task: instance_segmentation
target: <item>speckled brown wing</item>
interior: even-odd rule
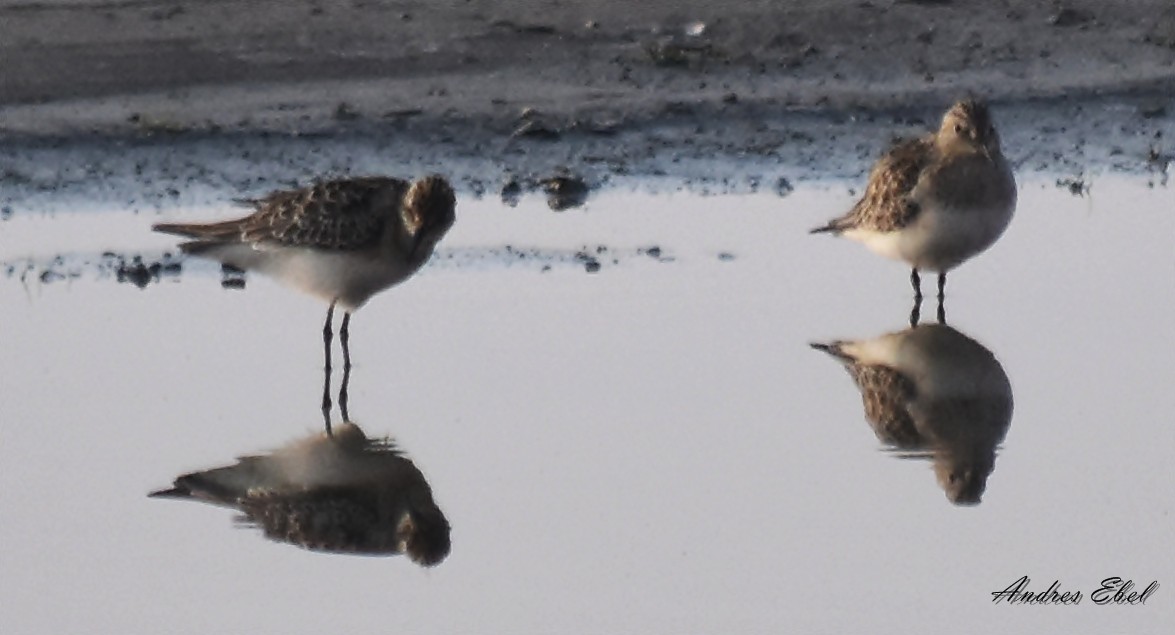
[[[871,424],[879,440],[903,449],[916,449],[924,445],[924,441],[916,430],[914,421],[908,409],[909,402],[914,399],[916,390],[912,381],[894,369],[877,365],[853,365],[847,367],[861,393],[867,421]]]
[[[335,486],[296,491],[253,490],[238,503],[247,523],[260,527],[267,538],[296,545],[310,550],[349,553],[388,554],[398,552],[395,535],[397,519],[380,516],[378,493],[370,488]]]
[[[831,222],[823,231],[841,231],[858,228],[882,232],[895,231],[911,223],[920,211],[917,203],[911,200],[910,195],[917,184],[924,169],[931,163],[934,150],[932,135],[923,138],[900,141],[877,162],[872,170],[863,196],[846,215]]]
[[[263,198],[249,201],[258,211],[240,222],[241,240],[262,248],[267,245],[293,245],[345,251],[367,248],[378,242],[387,223],[394,222],[401,199],[409,184],[396,178],[368,177],[323,182],[301,189],[275,192]]]

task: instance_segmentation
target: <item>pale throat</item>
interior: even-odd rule
[[[935,146],[940,154],[949,156],[974,155],[984,154],[985,150],[980,144],[953,134],[941,134],[937,136]]]

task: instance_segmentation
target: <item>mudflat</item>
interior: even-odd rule
[[[525,107],[540,111],[565,126],[577,121],[597,126],[651,120],[688,109],[738,114],[759,110],[868,110],[938,104],[970,92],[998,102],[1128,93],[1169,94],[1175,87],[1175,6],[1166,0],[1036,2],[1019,0],[977,3],[946,0],[766,0],[647,2],[591,0],[581,2],[476,0],[415,2],[295,0],[209,1],[1,0],[0,9],[0,129],[7,133],[53,134],[134,129],[145,117],[177,127],[321,130],[354,120],[477,119],[512,128]]]

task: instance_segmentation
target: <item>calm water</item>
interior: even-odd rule
[[[1010,380],[1016,407],[980,506],[955,507],[937,484],[931,463],[886,451],[865,421],[860,394],[841,366],[808,342],[874,337],[905,328],[909,309],[908,271],[849,242],[805,234],[852,203],[844,183],[805,185],[789,196],[656,196],[613,191],[593,196],[586,208],[555,214],[533,197],[510,209],[493,200],[461,200],[458,222],[434,263],[413,280],[375,299],[352,320],[351,414],[371,434],[395,436],[426,475],[453,528],[451,556],[432,570],[406,560],[322,555],[266,541],[255,530],[234,528],[230,510],[146,498],[181,472],[218,465],[319,429],[322,305],[257,277],[242,291],[221,289],[216,268],[194,264],[141,290],[85,263],[107,250],[159,255],[173,243],[147,230],[156,219],[228,216],[224,207],[177,207],[138,216],[107,205],[50,215],[20,212],[0,223],[0,261],[17,264],[0,283],[0,502],[0,632],[12,633],[109,632],[698,632],[905,632],[925,625],[946,632],[1157,632],[1175,622],[1175,561],[1171,559],[1174,382],[1175,194],[1135,177],[1103,177],[1081,198],[1031,176],[1024,179],[1016,218],[1001,243],[949,276],[947,308],[949,324],[993,353]],[[993,605],[992,596],[1026,574],[1039,592],[1054,582],[1086,596],[1078,607]],[[1096,606],[1088,596],[1110,575],[1162,586],[1144,606]],[[39,275],[57,254],[76,278]],[[603,245],[599,271],[589,274],[582,254]]]

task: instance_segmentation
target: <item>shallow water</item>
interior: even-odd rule
[[[959,508],[946,499],[928,462],[886,452],[865,421],[860,394],[843,368],[808,342],[868,338],[904,329],[911,304],[907,270],[849,242],[805,233],[852,203],[845,183],[812,183],[785,197],[660,195],[604,190],[582,208],[556,214],[531,197],[511,209],[494,200],[461,200],[458,222],[433,262],[418,277],[372,300],[352,321],[351,415],[371,434],[395,436],[427,477],[453,528],[451,556],[432,570],[405,560],[321,555],[266,541],[255,530],[234,528],[229,510],[145,498],[176,475],[278,445],[320,427],[322,305],[261,278],[249,278],[245,291],[221,289],[217,268],[190,262],[140,289],[101,266],[104,250],[159,259],[174,243],[147,230],[156,220],[229,215],[216,204],[132,215],[109,205],[45,215],[23,211],[0,223],[0,257],[13,271],[0,281],[0,407],[3,520],[0,524],[0,630],[7,632],[367,631],[392,625],[407,632],[765,631],[788,625],[798,630],[904,632],[913,624],[949,625],[950,632],[1034,631],[1151,632],[1175,619],[1175,563],[1165,555],[1173,527],[1170,448],[1175,447],[1173,335],[1175,195],[1138,177],[1110,175],[1081,198],[1040,176],[1023,179],[1017,216],[999,244],[949,276],[948,323],[995,354],[1010,380],[1016,407],[980,506]],[[1041,592],[1053,581],[1086,597],[1077,607],[993,605],[992,596],[1025,574]],[[1096,606],[1088,596],[1110,575],[1162,586],[1143,606]]]

